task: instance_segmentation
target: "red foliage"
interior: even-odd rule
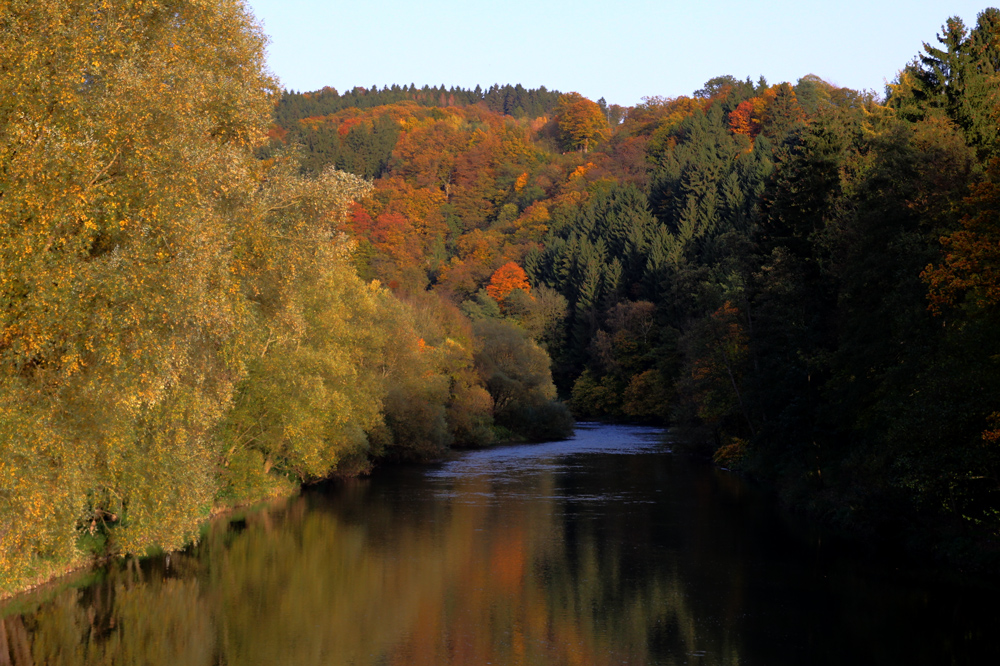
[[[340,137],[342,138],[346,137],[352,128],[362,124],[363,122],[362,118],[350,118],[341,123],[337,130]]]
[[[273,140],[275,139],[284,143],[288,132],[287,130],[281,127],[276,125],[272,125],[268,130],[267,135],[269,139]]]
[[[356,202],[352,202],[350,212],[348,218],[348,224],[352,234],[356,237],[368,237],[372,230],[374,224],[372,218],[362,205]]]
[[[762,128],[762,120],[766,104],[764,98],[756,97],[740,103],[734,111],[729,114],[730,129],[737,134],[742,134],[754,138],[759,134]]]

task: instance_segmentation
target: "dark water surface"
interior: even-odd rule
[[[310,489],[298,498],[213,525],[198,548],[166,557],[109,566],[89,588],[64,590],[29,614],[8,614],[0,623],[0,664],[296,665],[669,664],[1000,664],[1000,612],[994,591],[969,584],[919,578],[853,548],[831,546],[829,538],[791,527],[770,502],[731,474],[673,456],[656,430],[632,427],[582,426],[574,441],[474,452],[439,466],[392,469],[368,479]]]

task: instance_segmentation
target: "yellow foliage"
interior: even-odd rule
[[[722,466],[732,468],[738,468],[745,459],[748,453],[748,444],[746,440],[736,437],[730,437],[728,441],[715,452],[713,456],[713,461]]]
[[[380,285],[362,283],[351,264],[352,245],[341,234],[351,204],[372,192],[371,184],[332,169],[314,178],[301,177],[294,149],[259,162],[253,152],[266,136],[277,85],[264,69],[264,37],[239,0],[12,0],[0,4],[0,100],[0,346],[0,594],[78,560],[81,535],[106,536],[111,552],[141,553],[150,547],[177,548],[190,538],[215,501],[256,499],[297,481],[365,470],[384,445],[428,455],[457,439],[472,444],[491,441],[490,400],[473,368],[472,334],[455,323],[461,315],[402,303]],[[443,191],[406,185],[413,195],[378,213],[405,220],[427,244],[441,232]],[[497,252],[497,232],[477,230],[459,242],[470,265],[489,266]],[[524,150],[523,128],[510,127],[502,139],[507,152]],[[442,136],[468,131],[463,116],[424,127],[443,127]]]
[[[6,586],[75,558],[76,529],[117,522],[116,547],[138,553],[155,542],[170,548],[183,542],[212,502],[214,474],[211,431],[227,408],[234,384],[243,375],[243,337],[252,313],[239,284],[233,239],[247,223],[249,201],[260,184],[253,149],[263,138],[277,83],[263,70],[265,39],[239,2],[216,0],[197,2],[103,0],[99,3],[61,0],[13,0],[0,6],[5,37],[0,43],[0,97],[6,101],[0,112],[0,416],[0,523],[6,526],[0,546],[0,578]]]
[[[523,190],[526,185],[528,181],[528,172],[524,172],[519,175],[515,182],[515,191],[519,193]]]
[[[604,114],[597,104],[575,92],[564,95],[560,98],[556,112],[561,139],[566,146],[572,149],[578,148],[584,153],[588,152],[591,142],[595,143],[608,137],[611,132]]]

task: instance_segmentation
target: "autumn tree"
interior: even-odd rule
[[[241,3],[228,0],[131,2],[125,1],[14,0],[0,5],[5,37],[0,44],[0,192],[0,470],[0,581],[15,581],[75,556],[75,529],[117,524],[117,545],[125,551],[141,552],[152,543],[178,547],[213,501],[216,458],[210,436],[243,373],[244,333],[250,314],[239,283],[234,240],[253,213],[246,204],[260,185],[254,150],[263,140],[277,85],[264,69],[264,37]]]
[[[941,242],[945,250],[944,262],[938,266],[929,265],[922,274],[929,287],[930,308],[939,315],[945,307],[963,304],[974,310],[983,311],[1000,305],[1000,221],[1000,163],[994,163],[990,171],[992,178],[973,186],[967,202],[975,211],[962,219],[962,228],[942,237]]]
[[[734,133],[741,134],[754,138],[759,134],[762,128],[764,113],[766,105],[763,97],[754,97],[739,104],[736,109],[729,114],[729,126]]]
[[[508,262],[494,272],[485,289],[491,298],[502,304],[511,292],[515,290],[519,290],[530,294],[531,288],[524,270],[516,262]]]
[[[582,153],[587,153],[591,144],[607,138],[609,131],[607,120],[599,105],[575,92],[561,96],[556,111],[561,143],[569,149],[580,149]]]
[[[928,286],[929,309],[940,318],[953,320],[950,328],[960,347],[974,359],[975,375],[968,378],[975,381],[981,396],[986,387],[1000,385],[1000,374],[997,370],[995,334],[1000,312],[1000,204],[1000,163],[995,160],[988,171],[989,179],[974,185],[965,203],[971,211],[962,218],[962,227],[940,238],[945,253],[941,264],[927,266],[921,275]],[[995,402],[988,407],[991,411],[986,419],[987,424],[982,433],[982,440],[994,444],[1000,441],[1000,404]]]

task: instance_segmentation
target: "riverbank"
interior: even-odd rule
[[[873,479],[858,476],[832,465],[819,471],[788,464],[782,469],[776,469],[755,458],[748,443],[738,440],[720,446],[710,430],[702,428],[675,428],[671,430],[677,452],[735,474],[753,483],[769,495],[776,504],[802,522],[818,525],[840,538],[888,557],[894,557],[915,569],[941,576],[968,575],[983,577],[995,586],[1000,586],[1000,535],[991,536],[970,529],[971,522],[963,516],[945,514],[922,507],[900,494],[890,498]]]
[[[10,587],[0,587],[0,615],[7,613],[9,603],[21,597],[33,596],[35,600],[27,603],[38,603],[40,599],[49,598],[70,587],[77,587],[89,584],[88,571],[119,558],[135,557],[127,554],[93,551],[86,552],[67,562],[50,564],[44,571],[33,577],[17,583]],[[277,484],[263,495],[252,498],[244,498],[227,503],[221,502],[213,506],[208,515],[197,527],[196,531],[202,538],[209,524],[224,517],[235,518],[242,512],[266,508],[274,504],[284,502],[298,495],[311,484],[300,484],[294,487],[289,484]],[[500,430],[498,439],[486,447],[453,448],[431,457],[417,459],[379,459],[365,475],[376,473],[380,469],[406,464],[420,464],[445,463],[456,459],[469,452],[510,445],[539,443],[543,440],[530,440],[509,430]],[[355,478],[335,475],[317,483],[321,483],[340,478]],[[198,540],[191,540],[185,547],[195,544]]]
[[[134,555],[110,552],[89,552],[65,563],[53,563],[43,572],[32,578],[19,583],[20,586],[12,590],[0,589],[0,616],[7,614],[11,601],[16,608],[16,599],[36,595],[33,604],[40,600],[36,597],[48,598],[67,588],[85,586],[90,582],[89,573],[95,568],[114,560],[135,557]],[[226,516],[233,517],[243,510],[247,510],[253,507],[266,507],[274,503],[286,501],[301,492],[302,486],[279,493],[277,492],[257,499],[242,501],[230,504],[218,504],[213,507],[206,518],[198,525],[197,532],[202,536],[209,524]],[[186,547],[196,544],[196,540],[187,542]]]

